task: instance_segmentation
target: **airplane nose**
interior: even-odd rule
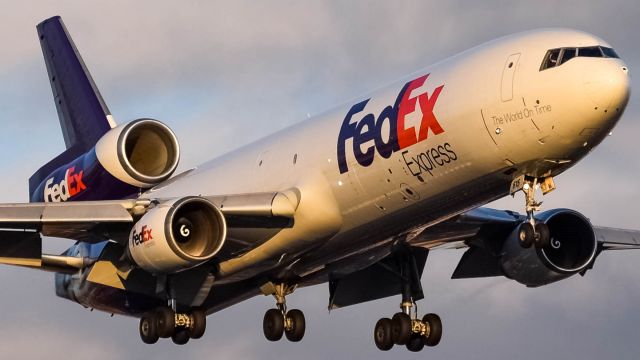
[[[618,61],[608,61],[607,63],[601,64],[585,74],[584,81],[584,87],[587,97],[591,100],[595,110],[619,112],[628,99],[630,86],[629,71],[627,66]]]

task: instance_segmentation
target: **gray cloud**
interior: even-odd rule
[[[34,27],[42,18],[61,14],[111,108],[120,122],[143,116],[159,117],[176,130],[184,146],[183,169],[305,118],[457,52],[502,35],[540,27],[571,27],[597,34],[612,44],[634,71],[640,67],[640,54],[634,34],[640,33],[640,6],[630,1],[485,1],[311,2],[279,1],[256,4],[248,1],[183,3],[117,0],[108,2],[36,1],[22,3],[0,2],[0,39],[4,51],[0,61],[0,106],[4,131],[0,133],[0,149],[5,156],[0,202],[26,201],[27,178],[39,166],[64,148]],[[262,313],[274,303],[269,297],[258,297],[209,317],[207,335],[183,348],[166,341],[150,347],[139,342],[136,320],[85,310],[81,306],[54,297],[52,275],[5,267],[0,272],[3,287],[0,317],[0,350],[6,358],[155,358],[254,358],[373,359],[394,357],[444,359],[475,358],[636,358],[640,348],[635,336],[640,318],[635,305],[640,293],[635,274],[638,253],[606,253],[586,277],[577,277],[539,289],[529,289],[505,279],[448,280],[462,252],[442,251],[431,253],[423,283],[428,295],[420,310],[438,312],[444,319],[445,336],[440,346],[415,355],[398,348],[389,354],[377,352],[371,338],[376,319],[394,314],[400,299],[393,298],[326,313],[327,286],[301,289],[290,298],[290,305],[304,309],[308,320],[308,333],[301,344],[269,343],[261,335]],[[596,224],[638,228],[636,203],[640,203],[638,147],[640,100],[634,92],[626,113],[616,131],[593,154],[556,181],[559,189],[545,198],[545,207],[572,207],[584,212]],[[499,200],[494,206],[521,210],[523,198]],[[63,243],[55,242],[50,248],[58,249]],[[634,77],[632,88],[640,87]]]

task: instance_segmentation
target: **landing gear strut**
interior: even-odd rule
[[[523,248],[528,248],[534,245],[539,249],[549,246],[550,242],[550,233],[548,227],[545,223],[535,221],[535,212],[541,209],[542,202],[536,201],[535,196],[536,190],[541,186],[545,194],[556,188],[551,177],[547,177],[541,185],[536,178],[529,179],[525,178],[521,189],[525,195],[525,203],[527,218],[520,226],[518,232],[518,237],[520,244]]]
[[[148,313],[141,317],[139,327],[141,340],[147,344],[154,344],[161,338],[171,338],[174,343],[180,345],[186,344],[191,339],[197,339],[203,336],[206,329],[206,314],[201,309],[194,309],[187,313],[178,313],[167,307],[160,307],[153,311]]]
[[[276,299],[276,308],[268,310],[265,314],[263,321],[263,330],[266,339],[270,341],[277,341],[281,339],[284,334],[289,341],[294,342],[300,342],[304,336],[306,325],[305,318],[303,312],[297,309],[287,310],[286,301],[286,296],[292,293],[296,287],[281,283],[269,286],[270,292]]]
[[[409,248],[401,251],[398,257],[400,272],[399,276],[401,281],[402,293],[401,312],[396,313],[392,318],[381,318],[376,324],[374,330],[374,342],[379,349],[385,351],[389,350],[395,345],[405,345],[408,350],[414,352],[421,351],[425,346],[436,346],[440,341],[442,334],[442,322],[438,315],[430,313],[419,319],[416,301],[424,298],[420,280],[420,276],[415,259]]]

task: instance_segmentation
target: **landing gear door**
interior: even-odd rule
[[[509,56],[506,61],[504,65],[502,76],[501,89],[501,99],[504,103],[513,99],[513,92],[514,77],[518,63],[520,53],[516,53]]]

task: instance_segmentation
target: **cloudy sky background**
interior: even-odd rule
[[[640,66],[638,43],[640,8],[636,1],[393,1],[311,2],[293,1],[251,2],[71,1],[0,1],[0,125],[0,152],[4,163],[0,178],[0,202],[27,201],[27,178],[64,147],[34,25],[53,14],[62,16],[117,121],[124,122],[140,117],[153,117],[164,121],[177,132],[183,149],[182,170],[294,123],[467,48],[512,32],[552,26],[572,27],[594,33],[611,43],[634,73]],[[449,280],[462,251],[432,252],[423,281],[428,299],[419,303],[421,312],[439,312],[445,324],[442,345],[414,355],[399,347],[386,354],[378,351],[372,341],[372,328],[378,318],[396,313],[400,299],[394,298],[327,313],[327,286],[299,290],[289,300],[290,306],[303,309],[307,317],[307,333],[302,343],[269,343],[262,336],[261,323],[264,310],[273,306],[272,298],[258,297],[209,317],[206,337],[181,348],[166,340],[149,347],[139,341],[137,320],[90,311],[54,295],[52,274],[7,267],[0,268],[0,357],[5,358],[173,359],[177,358],[308,359],[365,359],[410,358],[448,359],[481,358],[509,359],[602,358],[635,359],[640,352],[638,337],[640,290],[639,272],[640,252],[608,253],[600,257],[593,272],[539,289],[530,289],[505,279]],[[624,117],[614,132],[591,156],[555,181],[560,189],[545,198],[545,207],[572,207],[585,213],[595,224],[640,229],[638,218],[640,162],[636,143],[640,132],[640,100],[635,90]],[[521,210],[523,199],[519,197],[500,201],[492,206]],[[49,249],[60,249],[60,242],[48,245]],[[631,88],[640,88],[635,78]]]

